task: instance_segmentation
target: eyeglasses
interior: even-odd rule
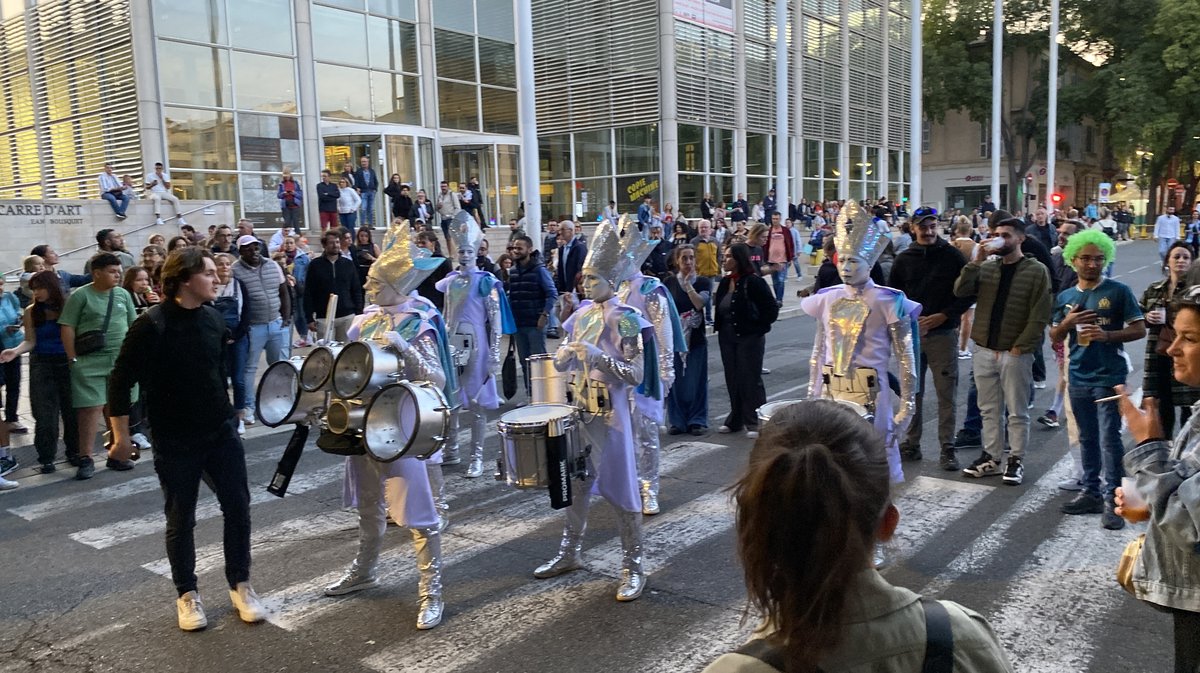
[[[1073,260],[1077,263],[1103,265],[1107,263],[1107,258],[1103,256],[1077,255]]]

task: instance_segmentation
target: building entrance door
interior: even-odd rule
[[[486,223],[488,215],[496,212],[495,192],[493,184],[495,170],[492,146],[452,146],[443,148],[443,175],[445,180],[449,182],[452,191],[457,191],[460,184],[467,184],[472,177],[479,178],[479,193],[482,199],[480,218],[480,223]]]
[[[350,172],[356,171],[361,167],[360,158],[367,157],[378,181],[377,190],[373,199],[374,208],[369,211],[361,207],[356,225],[378,226],[381,217],[380,210],[384,201],[383,189],[386,184],[387,168],[382,162],[382,144],[380,136],[336,136],[323,138],[325,164],[325,168],[331,172],[331,178],[336,184],[346,170],[348,163]],[[363,215],[368,212],[373,216],[373,222],[364,222]]]

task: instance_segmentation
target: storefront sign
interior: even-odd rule
[[[1112,184],[1107,182],[1099,183],[1098,190],[1099,191],[1098,198],[1098,203],[1109,203],[1112,189]]]
[[[621,205],[621,211],[626,213],[627,209],[636,210],[646,196],[657,200],[660,184],[658,175],[649,175],[645,176],[626,176],[617,178],[617,188],[624,201]]]
[[[679,19],[699,24],[712,29],[732,34],[735,30],[735,16],[733,4],[733,0],[674,0],[674,16]]]
[[[23,202],[0,202],[0,228],[8,232],[12,226],[33,225],[75,225],[83,223],[83,217],[82,206],[77,204],[58,204],[21,201]]]

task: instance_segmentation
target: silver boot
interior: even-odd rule
[[[460,409],[452,410],[451,415],[449,434],[446,442],[442,450],[443,458],[442,465],[457,465],[461,463],[460,451],[459,450]]]
[[[381,486],[374,485],[374,472],[368,469],[363,471],[359,479],[358,503],[359,519],[359,547],[357,556],[347,571],[338,581],[325,587],[324,592],[325,596],[340,596],[376,586],[379,582],[375,572],[377,562],[383,545],[383,537],[387,526],[386,511]]]
[[[618,517],[622,548],[622,562],[621,581],[616,594],[616,600],[624,602],[637,599],[642,594],[647,582],[643,567],[643,543],[642,514],[638,512],[630,512],[620,511]]]
[[[432,629],[441,622],[444,608],[442,593],[442,562],[440,533],[435,528],[413,528],[412,532],[419,576],[418,590],[420,602],[416,628],[420,630]]]
[[[636,426],[639,445],[638,465],[637,465],[641,489],[642,511],[644,515],[654,515],[660,512],[658,499],[659,493],[659,483],[660,443],[659,428],[652,418],[639,414]]]
[[[582,541],[586,526],[589,505],[591,485],[594,479],[589,479],[583,482],[575,482],[578,487],[574,494],[571,506],[567,508],[565,524],[557,555],[534,571],[534,576],[541,579],[552,578],[582,568],[581,555]]]
[[[445,483],[442,465],[426,461],[425,463],[435,506],[439,520],[438,531],[443,532],[449,525],[449,509],[448,500],[445,494]]]
[[[471,454],[469,464],[464,477],[471,478],[477,478],[483,475],[483,445],[487,419],[483,410],[473,411],[471,434]]]

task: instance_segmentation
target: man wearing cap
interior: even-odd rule
[[[938,402],[938,438],[941,452],[939,464],[943,470],[956,471],[959,467],[954,451],[955,405],[958,376],[957,350],[958,332],[961,316],[974,302],[974,296],[956,297],[953,292],[954,284],[966,262],[961,253],[937,234],[938,219],[936,208],[921,207],[915,212],[912,221],[915,242],[897,255],[892,266],[888,286],[901,291],[909,298],[922,304],[922,313],[918,320],[920,350],[918,359],[917,378],[919,383],[914,417],[900,446],[901,460],[921,460],[922,416],[925,371],[931,369]]]
[[[232,265],[232,274],[243,284],[246,306],[244,310],[249,326],[249,349],[243,374],[249,412],[243,415],[247,424],[253,424],[256,390],[255,377],[259,359],[265,350],[268,364],[288,358],[290,354],[289,326],[291,322],[292,310],[285,274],[277,263],[263,256],[261,250],[266,246],[252,235],[242,235],[237,240],[239,259]]]

